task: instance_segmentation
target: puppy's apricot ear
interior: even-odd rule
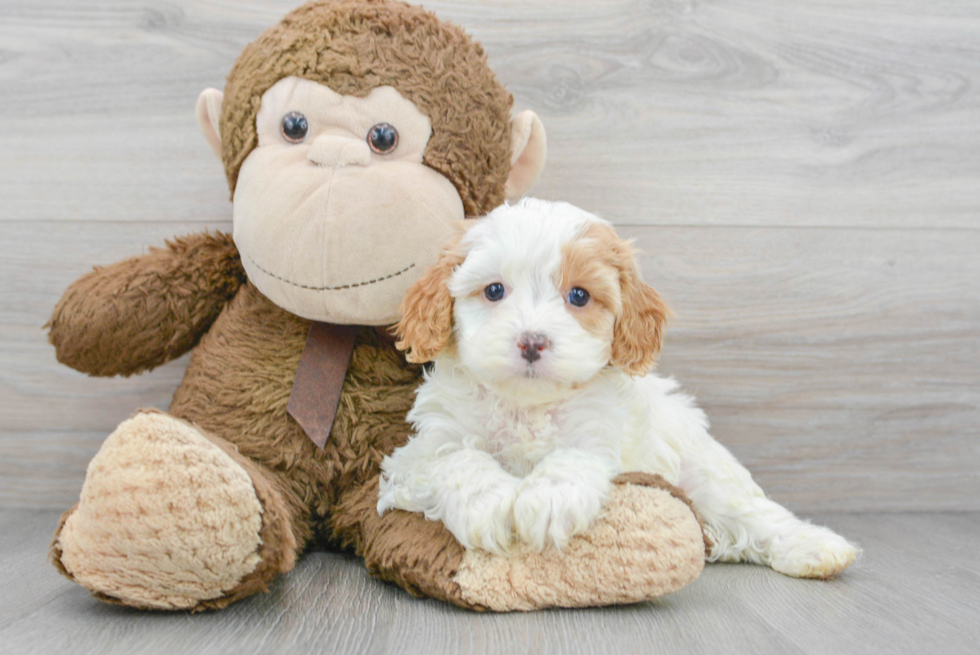
[[[661,348],[667,320],[671,312],[655,290],[644,283],[641,278],[630,248],[628,254],[628,264],[620,269],[623,309],[615,324],[612,348],[611,363],[621,368],[631,375],[636,376],[646,375],[652,370]]]
[[[442,252],[436,264],[410,287],[401,306],[402,318],[393,329],[397,338],[396,347],[407,351],[406,358],[411,363],[423,363],[431,360],[448,345],[452,331],[453,301],[448,288],[448,283],[453,271],[464,259],[456,241]]]

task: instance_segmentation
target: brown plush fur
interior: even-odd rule
[[[377,577],[394,582],[416,596],[429,596],[471,609],[482,610],[487,608],[468,601],[455,578],[465,557],[465,551],[448,531],[438,522],[427,521],[421,514],[397,510],[388,512],[382,517],[377,515],[378,482],[376,477],[353,492],[347,494],[336,512],[335,531],[343,546],[353,548],[357,555],[363,557],[368,570]],[[671,485],[658,475],[634,472],[618,476],[613,482],[618,485],[630,484],[665,490],[691,508],[691,502],[682,491]],[[710,543],[705,535],[706,546]]]
[[[466,551],[441,523],[426,520],[422,514],[402,511],[391,511],[382,516],[377,514],[378,478],[374,478],[347,495],[337,509],[334,523],[335,533],[344,547],[350,547],[363,558],[369,571],[380,578],[394,582],[416,596],[429,596],[472,609],[483,609],[464,600],[459,586],[454,579]]]
[[[261,464],[275,480],[292,517],[295,540],[301,548],[313,539],[330,537],[324,526],[342,492],[355,488],[378,474],[383,456],[405,441],[409,430],[403,418],[411,407],[421,368],[406,363],[389,341],[367,326],[358,334],[331,435],[323,451],[316,447],[286,410],[292,385],[310,323],[272,304],[250,284],[243,287],[193,353],[183,383],[176,392],[169,412],[234,445],[240,454]]]
[[[614,484],[632,484],[667,490],[674,497],[683,502],[697,516],[693,503],[683,490],[672,485],[659,475],[634,471],[621,474],[614,479]],[[708,534],[703,529],[702,523],[702,532],[706,554],[710,554],[714,545]]]
[[[422,8],[384,0],[334,0],[313,2],[298,8],[244,49],[227,79],[220,123],[223,157],[230,188],[234,193],[239,167],[257,143],[255,120],[262,94],[280,79],[291,76],[313,80],[343,94],[362,97],[378,86],[392,86],[431,119],[432,134],[422,162],[450,180],[457,188],[467,216],[480,216],[503,202],[505,184],[510,167],[510,113],[513,99],[489,69],[482,47],[457,26],[440,20]]]
[[[188,609],[194,611],[219,608],[268,588],[268,583],[279,574],[291,570],[296,562],[297,547],[290,525],[290,515],[276,487],[275,480],[261,465],[242,456],[232,444],[215,436],[202,433],[187,422],[177,420],[156,409],[138,411],[132,418],[158,416],[198,434],[216,446],[247,474],[253,492],[261,509],[261,521],[254,567],[219,597],[200,600]],[[161,582],[167,573],[173,572],[166,559],[175,553],[159,541],[159,536],[167,531],[167,517],[155,514],[153,504],[137,501],[129,506],[123,501],[114,504],[127,527],[138,529],[131,523],[137,519],[156,528],[158,539],[137,543],[128,551],[123,544],[122,552],[129,552],[127,573],[138,570],[140,575],[153,577],[160,582],[155,599],[123,598],[95,591],[97,597],[107,602],[128,605],[144,609],[158,609],[183,581],[171,579]],[[124,491],[129,499],[147,493],[157,497],[168,492],[166,488],[158,486],[159,481],[146,482],[153,477],[141,475],[139,480],[126,478],[125,466],[117,468],[127,457],[119,458],[117,449],[113,468],[105,468],[105,462],[90,465],[86,484],[87,488],[93,475],[104,478],[107,473],[122,472],[121,485],[115,492]],[[81,580],[76,580],[75,572],[68,570],[68,562],[63,560],[63,530],[70,515],[86,502],[83,494],[83,501],[64,514],[55,537],[51,544],[50,558],[61,573],[91,589],[97,576],[105,577],[106,568],[99,571],[98,561],[93,576],[92,559],[86,559]],[[212,528],[223,520],[223,501],[233,502],[234,494],[231,488],[225,487],[212,498],[197,498],[199,505],[208,508],[197,527],[204,525]],[[197,463],[187,450],[170,441],[165,450],[184,469]],[[105,565],[106,553],[112,553],[121,542],[111,540],[105,541],[106,533],[102,532],[98,538],[99,547],[94,559],[101,556]],[[138,469],[153,464],[165,466],[168,459],[159,451],[136,464]],[[194,531],[195,525],[191,516],[182,516],[178,519],[181,531]],[[199,545],[207,547],[226,538],[223,528]],[[164,499],[185,509],[188,497],[168,497],[164,494]],[[195,593],[208,593],[208,582],[214,583],[214,576],[201,576],[208,579],[195,589]],[[112,513],[102,510],[97,520],[99,529],[105,526],[104,520],[114,518]],[[154,568],[153,559],[156,554],[164,563],[164,567]],[[141,430],[128,420],[131,436]],[[100,488],[104,491],[111,488],[102,479]],[[91,527],[83,524],[80,531],[90,533]],[[178,550],[177,557],[185,555]],[[125,445],[132,447],[134,440]],[[212,491],[210,487],[198,487]],[[78,527],[76,523],[76,547]],[[200,536],[191,534],[192,539]]]
[[[291,570],[295,565],[299,550],[292,528],[291,512],[278,489],[277,478],[261,465],[243,456],[232,443],[214,436],[205,434],[214,444],[218,446],[248,473],[263,508],[262,527],[259,534],[261,541],[259,552],[261,560],[255,569],[241,580],[238,585],[217,599],[202,601],[195,610],[219,609],[255,593],[267,591],[269,583],[279,574]]]
[[[195,426],[249,473],[263,508],[261,564],[224,597],[200,602],[193,610],[216,609],[267,587],[275,576],[291,568],[297,555],[310,545],[323,544],[352,548],[364,557],[370,572],[400,585],[412,593],[431,596],[474,609],[481,609],[464,598],[454,578],[464,551],[441,523],[426,521],[421,515],[393,511],[380,518],[375,510],[381,459],[406,441],[410,430],[404,419],[421,378],[421,367],[406,362],[383,330],[365,327],[358,333],[336,420],[324,450],[317,449],[285,409],[310,323],[279,308],[245,282],[204,335],[193,333],[187,338],[199,342],[170,407],[170,414]],[[197,261],[188,261],[178,247],[148,255],[154,268],[164,252],[184,266],[187,280],[211,279],[220,290],[236,283],[238,272],[216,254],[226,251],[228,237],[202,235],[177,241],[198,244]],[[52,333],[69,334],[83,329],[86,311],[67,312],[63,301],[51,322]],[[78,340],[66,339],[56,342],[59,360],[86,363],[114,352],[88,348],[80,353],[70,349]],[[131,278],[138,261],[99,270],[99,288],[119,288],[121,280]],[[144,334],[149,351],[158,352],[172,331],[165,329]],[[167,293],[191,303],[198,289],[167,286]],[[59,571],[71,578],[62,564],[57,535],[50,554]],[[143,607],[139,603],[95,593],[101,601]],[[648,484],[648,480],[629,479],[619,481]],[[75,286],[65,296],[79,298]],[[88,276],[75,284],[91,286]],[[128,308],[117,303],[116,308],[125,314]]]
[[[130,375],[151,369],[183,354],[193,347],[246,279],[238,253],[229,234],[195,234],[170,241],[165,248],[153,248],[145,255],[124,260],[104,268],[97,268],[74,283],[61,298],[46,326],[60,362],[91,375],[101,376]]]
[[[419,594],[427,594],[468,607],[453,579],[463,550],[443,526],[403,512],[378,516],[375,507],[381,459],[407,440],[410,428],[404,421],[421,377],[421,367],[408,363],[382,331],[364,327],[358,334],[333,427],[324,449],[317,449],[286,409],[310,323],[274,305],[248,282],[229,234],[199,234],[175,240],[163,248],[90,273],[68,288],[47,325],[60,362],[94,375],[128,375],[155,367],[194,348],[184,379],[173,398],[169,414],[193,425],[247,471],[263,509],[259,566],[222,597],[201,602],[193,610],[217,608],[265,588],[276,575],[291,568],[298,553],[316,542],[355,548],[373,572]],[[420,8],[379,0],[338,0],[302,6],[244,50],[228,79],[221,120],[223,155],[230,187],[234,190],[239,167],[256,144],[255,119],[262,94],[279,79],[293,75],[323,83],[338,92],[362,97],[378,86],[392,85],[428,115],[434,128],[423,162],[449,179],[458,188],[467,216],[480,215],[501,202],[510,165],[509,113],[512,99],[487,68],[483,51],[457,27],[441,22]],[[50,556],[60,571],[70,577],[62,562],[57,534]],[[95,594],[106,602],[140,606],[136,601]]]
[[[325,449],[319,451],[285,409],[310,323],[272,304],[249,284],[244,284],[193,352],[185,377],[171,404],[170,414],[194,425],[247,469],[265,509],[262,554],[267,560],[226,597],[203,603],[197,608],[219,607],[263,588],[277,573],[290,569],[297,553],[313,543],[336,543],[340,537],[332,529],[333,509],[346,492],[355,493],[366,483],[376,484],[382,458],[407,439],[409,429],[403,418],[410,408],[422,369],[407,363],[383,334],[367,326],[359,333],[341,397],[337,417]],[[80,354],[68,349],[76,341],[66,340],[55,343],[61,361],[90,361],[105,353],[91,349]],[[52,330],[72,334],[80,325],[67,321],[84,315],[61,312],[52,318]],[[101,275],[129,275],[129,266],[102,270]],[[291,535],[279,535],[272,526],[290,526]],[[200,266],[212,266],[216,260],[205,255]],[[51,554],[60,570],[58,551]],[[154,334],[166,339],[166,330]],[[349,533],[341,539],[351,544]],[[87,277],[75,284],[88,283]]]
[[[705,552],[701,541],[702,529],[687,504],[675,496],[675,490],[659,476],[637,473],[617,477],[601,513],[587,531],[572,538],[562,551],[551,548],[538,552],[516,543],[510,557],[493,557],[480,550],[467,550],[455,577],[465,600],[498,611],[529,611],[543,606],[580,607],[633,603],[670,593],[687,585],[703,571]]]

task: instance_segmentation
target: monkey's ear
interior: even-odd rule
[[[207,88],[198,96],[196,107],[196,116],[201,130],[212,149],[220,159],[222,155],[221,151],[222,147],[219,126],[223,96],[222,91],[212,88]]]
[[[505,187],[506,200],[515,201],[523,196],[537,179],[544,166],[547,150],[545,130],[538,116],[532,110],[525,110],[512,119],[511,124],[512,153],[511,160],[511,168]]]

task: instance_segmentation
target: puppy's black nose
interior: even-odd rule
[[[521,351],[521,356],[531,364],[541,358],[541,352],[550,346],[550,341],[545,335],[541,334],[523,333],[518,342],[518,346]]]

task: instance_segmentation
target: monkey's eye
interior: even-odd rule
[[[486,298],[492,302],[495,302],[501,300],[505,294],[504,286],[500,283],[493,283],[484,288],[484,294]]]
[[[372,127],[367,136],[367,142],[372,151],[379,154],[386,154],[392,151],[397,147],[398,141],[398,132],[395,127],[387,123],[379,123]]]
[[[590,296],[589,292],[584,289],[579,287],[575,287],[568,294],[567,299],[570,304],[577,307],[583,307],[589,302]]]
[[[307,136],[309,129],[308,121],[301,112],[291,111],[284,115],[282,119],[280,128],[282,136],[286,141],[296,144],[302,142]]]

